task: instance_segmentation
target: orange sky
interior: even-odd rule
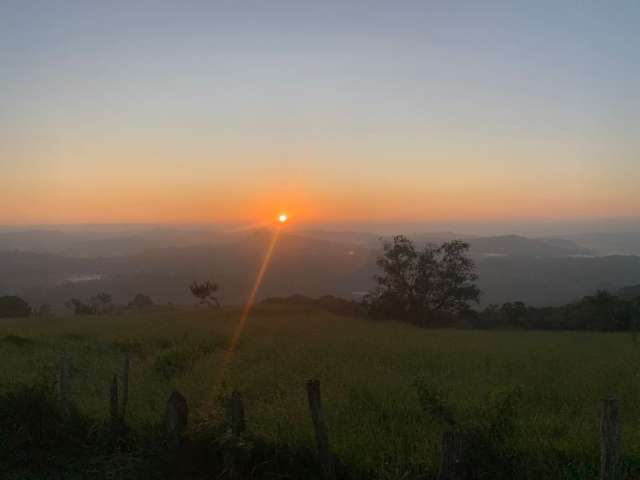
[[[23,190],[17,184],[0,192],[0,218],[3,223],[192,223],[225,221],[255,223],[271,219],[280,212],[287,212],[293,221],[310,222],[387,221],[505,219],[599,217],[633,215],[640,211],[637,205],[630,204],[624,192],[604,192],[588,195],[581,192],[564,192],[554,195],[547,192],[534,193],[530,190],[481,188],[478,184],[467,187],[396,188],[385,184],[379,188],[356,183],[349,189],[320,186],[297,179],[283,180],[277,184],[273,182],[242,188],[238,185],[224,185],[224,181],[212,183],[210,187],[199,185],[192,187],[172,184],[148,185],[128,182],[110,183],[91,183],[76,185],[48,185],[43,180],[35,189]]]
[[[503,3],[470,2],[459,8],[448,2],[416,2],[399,9],[390,1],[371,8],[360,2],[316,2],[304,9],[294,1],[273,9],[269,1],[243,7],[242,2],[165,3],[149,8],[67,0],[45,15],[27,3],[0,5],[0,18],[5,19],[0,54],[4,64],[0,84],[0,224],[171,222],[261,222],[283,210],[302,222],[404,221],[603,217],[637,216],[640,211],[639,114],[640,58],[637,5],[581,4],[581,8],[533,3],[526,9]]]

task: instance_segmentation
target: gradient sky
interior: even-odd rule
[[[0,223],[153,222],[261,221],[283,210],[304,221],[395,221],[468,219],[610,217],[637,215],[640,211],[640,2],[564,1],[547,2],[271,1],[47,1],[3,0],[0,6]]]

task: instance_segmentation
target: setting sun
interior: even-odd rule
[[[283,224],[287,222],[288,220],[288,215],[283,213],[278,216],[278,221]]]

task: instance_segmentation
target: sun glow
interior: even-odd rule
[[[282,224],[286,223],[288,220],[288,215],[284,213],[283,213],[278,216],[278,222]]]
[[[249,316],[256,300],[257,295],[266,273],[275,249],[280,233],[281,229],[275,229],[274,231],[262,262],[260,266],[252,289],[243,308],[238,322],[233,333],[228,347],[223,358],[220,370],[217,376],[217,384],[222,384],[223,378],[229,364],[231,363]]]

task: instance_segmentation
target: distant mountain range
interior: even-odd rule
[[[601,255],[640,255],[640,232],[623,232],[621,233],[600,233],[572,235],[565,237],[595,252]]]
[[[136,293],[149,294],[159,303],[190,304],[194,302],[188,289],[189,282],[198,279],[212,279],[220,284],[223,303],[242,303],[251,289],[273,233],[267,230],[228,232],[204,228],[157,228],[122,232],[67,232],[47,230],[16,231],[0,233],[0,294],[13,293],[21,294],[34,305],[49,303],[59,309],[70,297],[87,298],[101,291],[110,292],[118,303],[128,302]],[[627,286],[640,284],[640,258],[632,255],[598,256],[598,252],[572,239],[556,238],[530,238],[514,235],[483,237],[444,232],[408,235],[419,244],[438,243],[455,238],[462,238],[470,243],[472,256],[477,264],[483,304],[520,300],[536,305],[552,305],[568,302],[599,289],[615,291]],[[313,230],[290,232],[285,230],[280,236],[259,294],[260,298],[298,294],[313,296],[329,294],[355,299],[371,287],[376,257],[381,251],[381,240],[391,239],[368,233]]]

